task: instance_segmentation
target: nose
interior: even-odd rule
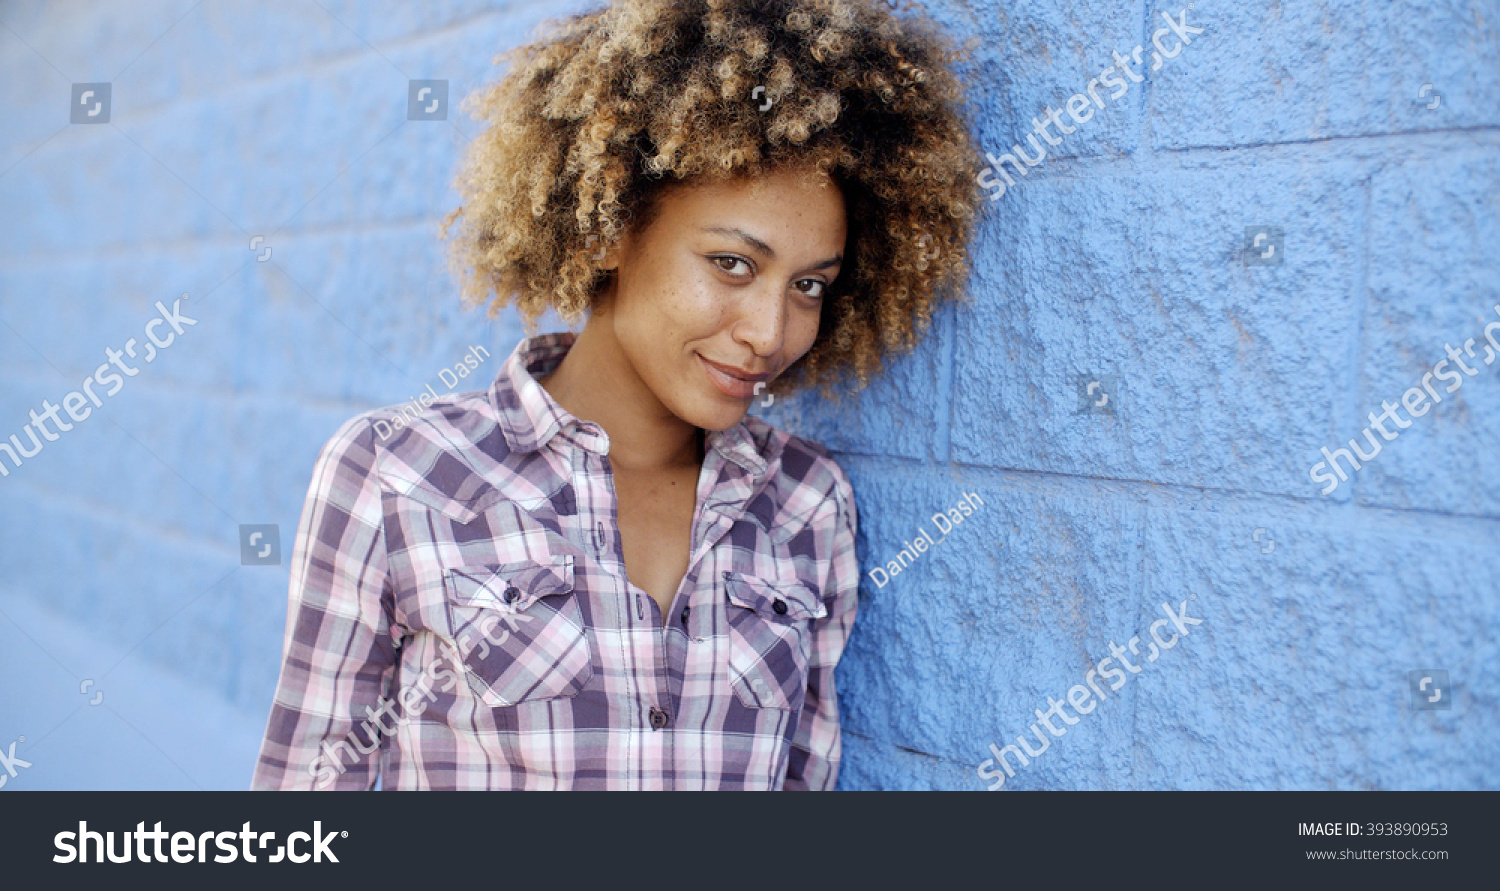
[[[760,358],[771,359],[780,352],[784,344],[787,310],[787,297],[780,285],[772,285],[768,276],[766,286],[746,290],[744,298],[737,307],[737,316],[730,331],[733,339],[746,345]]]

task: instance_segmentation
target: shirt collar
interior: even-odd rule
[[[596,425],[585,425],[559,405],[536,380],[550,372],[561,362],[577,336],[570,331],[529,337],[522,340],[504,363],[490,391],[491,401],[495,407],[500,428],[511,453],[529,453],[539,450],[571,425],[576,427],[580,445],[592,450],[607,451],[607,439]]]
[[[527,337],[518,344],[501,368],[490,390],[490,399],[496,410],[499,426],[512,452],[529,453],[545,447],[556,435],[565,434],[581,448],[608,454],[608,436],[599,425],[579,420],[555,401],[537,380],[556,368],[576,340],[577,333],[564,331]],[[706,444],[732,463],[757,478],[766,472],[767,464],[747,423],[743,420],[724,430],[708,432]]]

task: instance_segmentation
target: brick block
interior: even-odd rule
[[[1000,467],[1309,496],[1306,458],[1331,438],[1358,314],[1352,296],[1358,277],[1363,214],[1359,168],[1351,163],[1244,165],[1226,162],[1215,167],[1038,183],[989,221],[976,240],[975,306],[958,315],[951,436],[954,460]],[[1285,228],[1285,262],[1274,267],[1244,264],[1246,227],[1273,225]],[[1112,413],[1081,412],[1080,382],[1111,374],[1119,385]]]

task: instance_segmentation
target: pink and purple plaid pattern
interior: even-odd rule
[[[564,411],[535,380],[562,360],[575,335],[562,333],[528,338],[516,348],[489,389],[441,398],[386,439],[376,436],[376,421],[394,428],[396,409],[370,411],[344,424],[319,455],[294,548],[283,665],[252,785],[272,789],[360,788],[415,789],[832,789],[836,780],[841,741],[833,675],[857,611],[856,515],[849,480],[824,449],[753,419],[709,435],[698,486],[689,569],[665,618],[651,597],[627,581],[617,530],[606,433]]]

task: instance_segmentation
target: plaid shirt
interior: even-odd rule
[[[856,517],[849,480],[824,449],[749,417],[723,432],[710,432],[697,488],[689,567],[665,618],[653,598],[627,580],[618,531],[607,433],[563,410],[537,382],[572,346],[574,334],[532,336],[518,345],[489,389],[440,397],[422,410],[375,409],[344,423],[319,456],[293,551],[284,661],[252,785],[255,789],[372,788],[380,777],[384,789],[833,789],[841,742],[833,674],[855,619],[857,602]]]

